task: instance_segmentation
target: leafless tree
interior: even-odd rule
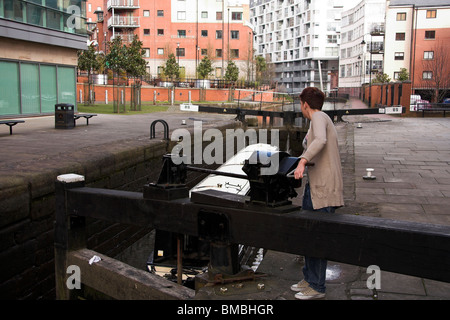
[[[431,91],[436,103],[440,102],[447,94],[450,89],[450,48],[441,41],[437,41],[436,44],[427,52],[433,52],[423,59],[423,71],[426,78],[423,79],[424,85]]]

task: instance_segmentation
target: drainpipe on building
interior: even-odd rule
[[[318,63],[319,74],[320,84],[321,90],[323,93],[323,88],[322,73],[321,65],[321,61],[319,58]]]
[[[411,43],[410,56],[412,53],[412,57],[410,59],[410,67],[411,87],[411,94],[414,94],[414,90],[415,82],[414,84],[415,72],[415,62],[416,46],[417,24],[417,9],[414,4],[413,6],[412,4],[413,11],[412,9],[412,14],[411,35]]]

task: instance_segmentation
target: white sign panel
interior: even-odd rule
[[[385,114],[401,114],[402,112],[402,107],[400,106],[395,106],[391,107],[386,107],[385,110]]]
[[[191,111],[198,112],[198,105],[186,104],[180,104],[180,111]]]

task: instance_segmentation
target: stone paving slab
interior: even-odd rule
[[[355,129],[355,173],[356,185],[355,202],[371,203],[377,207],[382,217],[404,220],[410,220],[411,209],[419,221],[440,224],[450,224],[450,213],[447,208],[450,203],[448,195],[450,168],[450,145],[447,141],[450,137],[450,120],[445,118],[400,118],[392,117],[391,121],[379,122],[365,122],[362,129]],[[364,168],[374,168],[374,174],[378,179],[369,181],[359,178],[357,174],[364,175]]]

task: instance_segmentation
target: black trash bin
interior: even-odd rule
[[[75,124],[74,115],[74,105],[70,104],[62,103],[60,104],[56,104],[55,107],[55,128],[58,129],[69,129],[74,128]]]

